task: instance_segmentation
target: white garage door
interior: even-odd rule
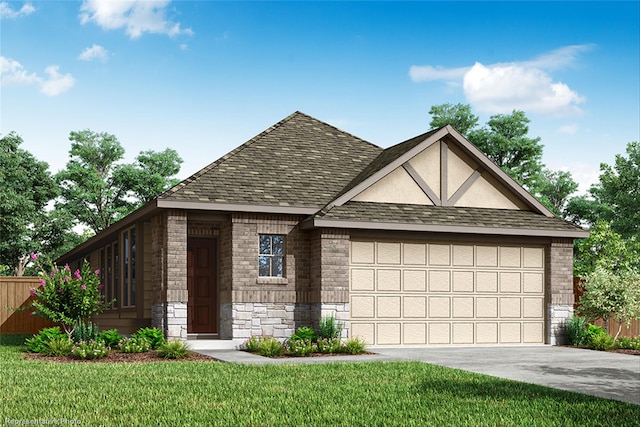
[[[351,336],[359,336],[371,345],[478,344],[524,344],[544,342],[544,248],[540,246],[521,246],[461,243],[436,243],[351,241],[350,280]]]

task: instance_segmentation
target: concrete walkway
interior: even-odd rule
[[[242,351],[232,350],[198,350],[203,353],[225,362],[256,364],[304,364],[338,362],[409,361],[418,361],[524,382],[632,403],[640,405],[640,356],[603,352],[566,347],[540,346],[484,347],[370,348],[372,355],[269,359]]]

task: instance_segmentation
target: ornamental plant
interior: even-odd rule
[[[34,310],[32,314],[39,315],[62,325],[70,340],[75,327],[81,323],[85,324],[90,317],[101,313],[115,301],[106,302],[102,292],[103,286],[100,282],[100,270],[92,271],[89,263],[85,261],[80,269],[72,271],[68,264],[63,267],[58,267],[49,262],[44,266],[40,263],[37,256],[32,253],[30,257],[40,271],[40,286],[29,291],[35,298],[31,305]]]

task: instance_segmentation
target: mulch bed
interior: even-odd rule
[[[77,359],[71,356],[51,357],[36,353],[25,353],[25,359],[30,360],[36,360],[63,363],[112,363],[151,362],[162,362],[167,361],[172,362],[195,361],[217,361],[213,358],[196,352],[189,352],[189,357],[182,359],[165,359],[158,356],[157,351],[153,350],[141,353],[126,353],[116,350],[112,350],[106,357],[98,359],[88,360]]]
[[[608,350],[605,352],[618,353],[639,356],[640,356],[640,350],[626,349],[611,349],[613,350]],[[561,347],[577,348],[589,350],[597,351],[584,346],[562,345],[557,345]]]

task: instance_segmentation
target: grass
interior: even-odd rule
[[[211,426],[333,426],[527,426],[640,425],[640,407],[634,405],[415,362],[253,366],[205,362],[170,362],[111,364],[68,364],[23,360],[19,339],[0,338],[0,420],[77,420],[84,426],[206,425]]]

